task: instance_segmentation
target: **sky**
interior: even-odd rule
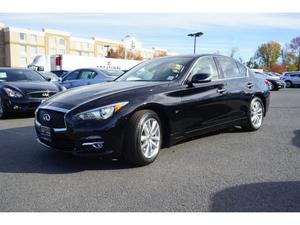
[[[260,44],[270,41],[277,41],[283,46],[291,41],[291,39],[300,35],[300,14],[278,14],[274,13],[262,14],[218,14],[200,13],[189,14],[145,13],[141,14],[133,13],[63,13],[58,14],[50,13],[0,13],[0,22],[8,26],[38,30],[44,28],[60,30],[70,32],[72,36],[82,37],[86,38],[95,37],[120,40],[127,35],[135,36],[141,42],[144,48],[150,48],[155,47],[164,48],[179,54],[193,53],[193,39],[186,34],[200,31],[204,33],[197,41],[197,53],[217,53],[229,55],[232,48],[238,49],[236,57],[242,57],[246,62],[253,55]]]

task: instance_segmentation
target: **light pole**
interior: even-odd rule
[[[196,52],[196,38],[201,36],[205,33],[201,32],[195,32],[197,33],[192,33],[187,35],[187,36],[192,37],[194,37],[194,55]]]

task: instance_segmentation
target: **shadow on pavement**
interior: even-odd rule
[[[0,120],[7,121],[17,119],[33,118],[34,117],[34,113],[25,113],[19,114],[15,113],[17,114],[12,114],[9,116],[2,119]]]
[[[300,181],[291,181],[289,182],[276,182],[256,183],[238,186],[222,190],[213,195],[212,199],[212,203],[210,211],[223,212],[300,212]]]
[[[300,148],[300,130],[295,130],[294,133],[295,135],[292,139],[292,141],[293,145],[294,145],[299,148]]]
[[[2,130],[0,130],[0,172],[9,173],[37,173],[56,174],[73,173],[88,170],[113,170],[133,168],[133,166],[122,161],[118,161],[84,158],[75,157],[70,154],[62,153],[54,150],[50,150],[42,146],[36,142],[36,137],[33,125],[28,127],[24,127]]]

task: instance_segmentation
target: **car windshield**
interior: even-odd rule
[[[0,70],[0,81],[14,82],[17,81],[45,81],[45,78],[38,73],[34,71],[30,70],[20,69],[8,69],[6,70]]]
[[[182,75],[192,62],[194,58],[190,57],[169,57],[165,58],[161,58],[148,61],[142,63],[133,68],[117,79],[116,81],[170,81],[175,80],[182,76]]]
[[[109,76],[119,76],[123,74],[124,72],[121,70],[102,70],[100,71]]]

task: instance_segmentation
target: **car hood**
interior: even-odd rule
[[[55,84],[51,82],[45,81],[38,81],[34,82],[26,81],[19,81],[15,82],[4,82],[0,84],[7,87],[10,87],[22,92],[22,93],[26,94],[32,92],[44,91],[57,92],[59,91],[59,87]]]
[[[130,81],[121,81],[119,82],[108,82],[91,85],[70,89],[60,94],[54,96],[54,97],[50,98],[45,102],[44,102],[42,106],[52,106],[59,107],[67,109],[70,109],[83,103],[91,101],[95,99],[118,93],[125,91],[148,87],[149,88],[155,86],[160,85],[164,82],[152,82]]]

